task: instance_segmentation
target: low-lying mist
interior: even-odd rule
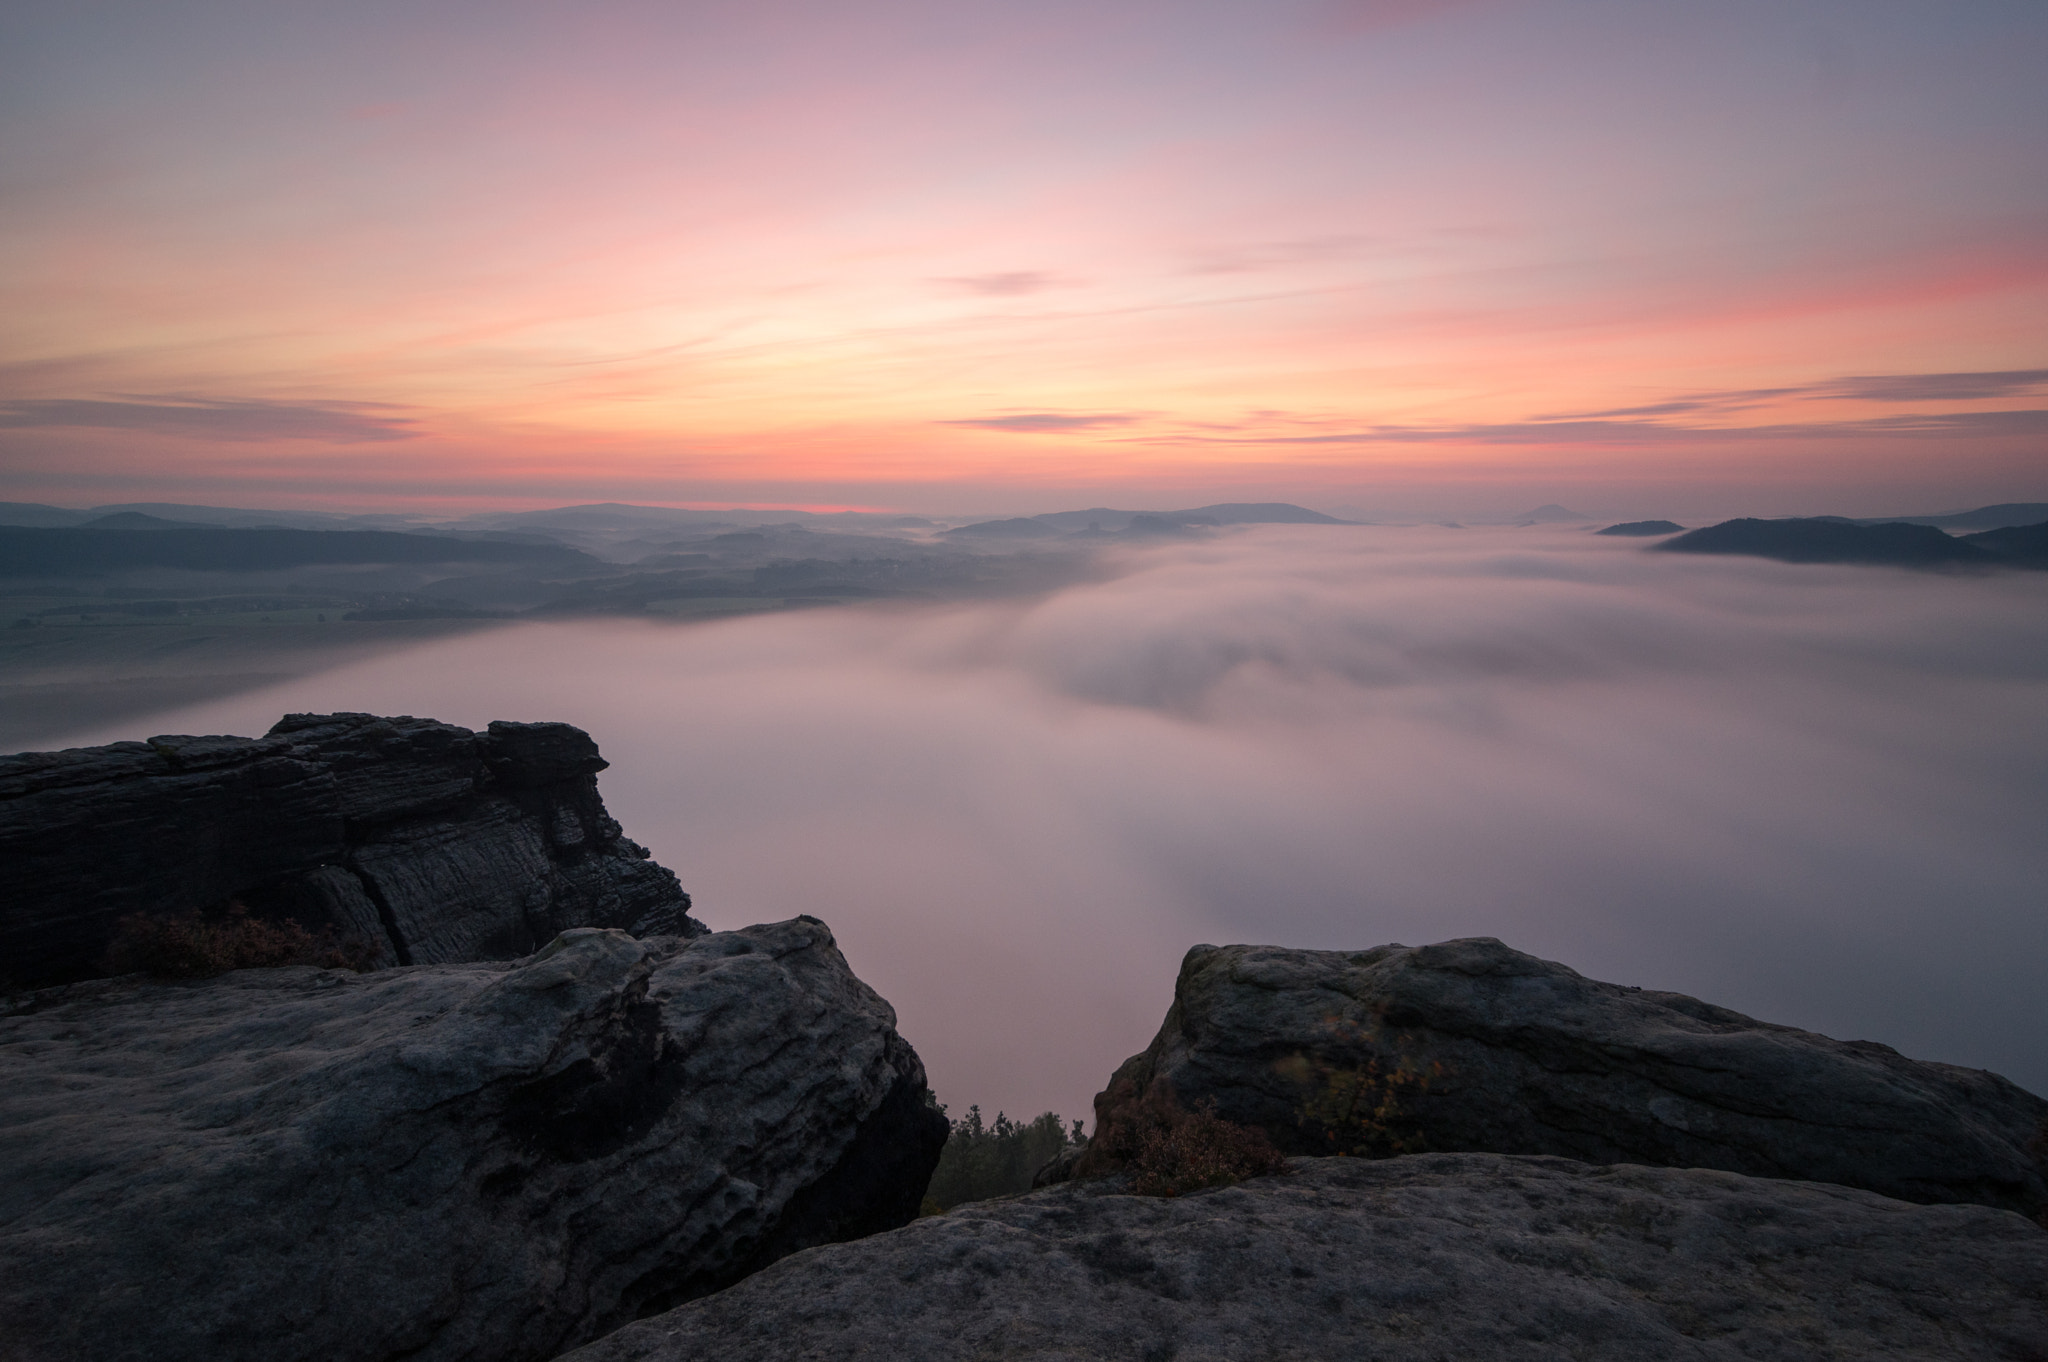
[[[1607,980],[1685,991],[1765,1018],[1999,1072],[2048,1092],[2048,691],[2048,574],[1970,577],[1662,555],[1574,531],[1275,527],[1130,555],[1121,576],[1036,599],[962,605],[821,610],[690,625],[588,622],[506,627],[65,739],[67,746],[168,732],[260,733],[284,711],[369,710],[480,725],[494,718],[565,720],[589,728],[612,763],[600,786],[615,816],[679,875],[714,928],[811,913],[830,923],[855,968],[893,1003],[947,1103],[1079,1115],[1116,1063],[1145,1044],[1164,1014],[1181,953],[1193,943],[1254,941],[1337,949],[1485,934]]]

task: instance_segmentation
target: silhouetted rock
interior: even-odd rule
[[[1595,532],[1600,535],[1611,536],[1646,537],[1682,533],[1686,527],[1667,520],[1647,520],[1614,524]]]
[[[701,934],[675,876],[624,835],[597,795],[596,774],[607,765],[586,733],[566,724],[493,723],[485,734],[423,718],[338,714],[285,716],[264,738],[166,736],[102,747],[0,757],[0,854],[8,868],[8,892],[0,901],[0,972],[24,986],[102,975],[117,922],[126,914],[178,915],[241,901],[260,917],[289,918],[370,946],[373,964],[435,963],[520,957],[570,926],[618,927],[640,934]]]
[[[1883,564],[1919,567],[1983,564],[1997,560],[1983,548],[1952,537],[1931,526],[1896,523],[1864,525],[1832,516],[1773,520],[1739,519],[1692,531],[1651,547],[1661,551],[1756,556],[1797,563]]]
[[[2032,566],[2048,566],[2048,521],[2040,524],[2007,527],[1962,536],[1962,541],[1996,556],[2000,561],[2015,565]]]
[[[1079,1184],[969,1205],[889,1233],[796,1255],[722,1293],[627,1327],[567,1356],[575,1362],[793,1362],[878,1358],[904,1362],[1207,1359],[1253,1362],[1331,1358],[1510,1360],[1809,1362],[1813,1359],[2035,1359],[2048,1332],[2048,1234],[2012,1214],[1978,1207],[1922,1207],[1842,1188],[1685,1171],[1468,1154],[1296,1161],[1287,1174],[1172,1199],[1110,1194],[1101,1184]]]
[[[892,1228],[911,1219],[945,1136],[917,1056],[895,1031],[893,1010],[851,973],[823,923],[802,919],[685,940],[574,930],[526,961],[351,973],[311,969],[247,970],[192,984],[109,979],[46,992],[0,1021],[0,1167],[0,1353],[13,1362],[346,1362],[408,1358],[537,1362],[643,1315],[701,1295],[799,1248]]]
[[[1598,982],[1485,937],[1416,948],[1385,946],[1359,952],[1197,946],[1185,958],[1165,1022],[1148,1050],[1123,1063],[1096,1102],[1097,1140],[1128,1105],[1159,1083],[1188,1107],[1212,1098],[1222,1119],[1263,1128],[1286,1153],[1336,1153],[1324,1118],[1303,1119],[1332,1092],[1354,1095],[1360,1073],[1427,1075],[1428,1090],[1394,1089],[1404,1114],[1392,1133],[1419,1137],[1423,1149],[1559,1156],[1595,1162],[1705,1168],[1843,1184],[1922,1203],[1977,1203],[2038,1215],[2048,1206],[2048,1182],[2033,1143],[2048,1121],[2048,1102],[1989,1072],[1907,1059],[1880,1043],[1846,1042],[1758,1021],[1689,997]]]

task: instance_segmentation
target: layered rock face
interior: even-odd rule
[[[0,977],[33,987],[104,974],[106,951],[121,916],[209,910],[238,899],[259,915],[288,917],[366,945],[379,965],[506,959],[526,954],[571,926],[617,927],[638,934],[701,934],[675,877],[624,836],[597,794],[596,773],[608,766],[587,734],[566,724],[493,722],[485,734],[425,719],[336,714],[286,716],[263,739],[169,736],[108,746],[0,758],[0,852],[11,881],[0,907]]]
[[[1427,1149],[1560,1156],[1594,1162],[1702,1168],[1843,1184],[1921,1203],[1977,1203],[2039,1216],[2048,1205],[2043,1163],[2048,1103],[1993,1073],[1907,1059],[1879,1043],[1846,1042],[1759,1021],[1687,996],[1599,983],[1485,937],[1416,948],[1390,946],[1354,953],[1253,946],[1196,947],[1185,957],[1168,1017],[1149,1048],[1120,1067],[1096,1102],[1097,1132],[1117,1121],[1124,1107],[1161,1083],[1186,1107],[1212,1100],[1225,1120],[1263,1128],[1286,1153],[1328,1153],[1330,1095],[1392,1094],[1396,1116]],[[1383,1085],[1396,1072],[1429,1079],[1427,1089]]]
[[[687,940],[573,930],[528,960],[355,973],[304,968],[241,971],[199,983],[99,980],[33,995],[0,1028],[0,1351],[10,1362],[421,1359],[543,1359],[641,1316],[716,1289],[795,1249],[899,1226],[912,1216],[946,1135],[915,1053],[895,1032],[893,1010],[851,973],[822,922],[804,918]]]
[[[1297,1159],[1286,1174],[1170,1200],[1113,1194],[1109,1183],[1082,1183],[966,1206],[879,1237],[800,1253],[720,1294],[625,1328],[568,1356],[575,1362],[841,1362],[842,1358],[937,1362],[962,1358],[1289,1361],[1310,1358],[1638,1361],[1648,1358],[1797,1362],[1813,1359],[2035,1359],[2048,1335],[2048,1234],[2016,1215],[1974,1206],[1918,1206],[1844,1188],[1701,1171],[1595,1166],[1558,1159],[1446,1153],[1377,1160]]]

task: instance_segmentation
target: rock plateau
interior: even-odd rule
[[[28,995],[0,1025],[0,1353],[9,1362],[381,1362],[402,1358],[537,1362],[649,1313],[712,1291],[793,1250],[899,1226],[912,1216],[946,1134],[916,1055],[894,1030],[894,1011],[851,973],[823,923],[800,919],[683,940],[580,928],[520,962],[407,967],[361,974],[307,967],[242,971],[195,983],[111,978]]]
[[[2012,1213],[1973,1206],[1920,1206],[1839,1187],[1727,1174],[1481,1154],[1428,1154],[1388,1159],[1295,1159],[1287,1173],[1171,1200],[1117,1194],[1113,1183],[1079,1183],[963,1207],[872,1238],[798,1253],[722,1293],[632,1325],[569,1355],[565,1362],[941,1362],[999,1358],[1027,1362],[1275,1362],[1347,1357],[1392,1362],[1642,1362],[1809,1362],[1813,1359],[2042,1359],[2048,1335],[2048,1234]]]

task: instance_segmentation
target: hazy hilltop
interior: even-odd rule
[[[1935,515],[1899,516],[1861,519],[1858,524],[1904,523],[1926,525],[1955,530],[1987,530],[2038,524],[2048,521],[2048,502],[2035,503],[2004,503],[1980,507],[1973,510]]]
[[[229,508],[177,503],[118,503],[77,510],[36,503],[0,502],[0,526],[77,526],[116,515],[137,514],[184,524],[229,527],[283,527],[313,529],[361,528],[409,528],[422,522],[416,516],[393,513],[332,513],[311,511]]]
[[[1681,534],[1652,546],[1656,550],[1684,553],[1748,555],[1796,563],[1838,563],[1930,567],[2034,567],[2048,564],[2048,523],[2009,526],[1955,537],[1925,521],[1858,521],[1835,517],[1768,519],[1741,518]],[[1650,533],[1625,526],[1601,533]]]
[[[156,568],[205,573],[244,573],[314,566],[387,564],[520,563],[564,570],[597,563],[577,549],[545,540],[527,543],[374,530],[312,530],[292,528],[227,528],[183,524],[127,511],[72,527],[0,527],[0,579],[99,577]]]
[[[1570,510],[1554,503],[1548,503],[1511,518],[1511,523],[1527,525],[1580,523],[1592,521],[1594,517]]]
[[[1671,521],[1660,519],[1620,523],[1608,526],[1594,533],[1604,536],[1629,537],[1652,537],[1681,533],[1686,527]]]

